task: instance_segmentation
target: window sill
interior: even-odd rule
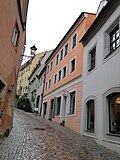
[[[75,49],[77,45],[75,45],[75,46],[71,48],[71,52],[72,51]]]
[[[92,73],[98,68],[96,67],[93,69],[89,69],[87,73],[87,76]]]
[[[67,113],[67,116],[75,116],[75,113]]]
[[[105,63],[114,56],[120,52],[120,46],[114,50],[110,52],[105,56],[104,55],[103,61],[103,65]]]
[[[120,137],[120,134],[115,133],[117,134],[113,133],[108,133],[105,135],[111,136]]]
[[[95,133],[94,132],[93,130],[85,130],[85,132]]]

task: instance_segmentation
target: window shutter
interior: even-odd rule
[[[110,40],[109,35],[106,31],[104,34],[104,58],[107,58],[105,57],[109,54],[110,46]]]
[[[88,65],[87,63],[88,68],[88,72],[91,68],[91,55],[92,54],[88,53],[88,59],[87,57],[88,61]]]

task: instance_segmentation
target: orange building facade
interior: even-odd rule
[[[80,15],[71,27],[57,46],[54,50],[50,57],[47,59],[46,64],[47,64],[46,73],[44,92],[43,104],[42,109],[42,116],[48,119],[58,123],[71,129],[77,132],[80,132],[80,120],[81,110],[82,88],[82,80],[83,58],[83,48],[82,44],[79,43],[79,41],[95,19],[95,14],[82,12]]]
[[[19,65],[20,65],[20,61],[21,55],[23,51],[23,47],[25,42],[26,26],[26,21],[28,5],[28,0],[11,0],[13,1],[8,0],[4,1],[5,0],[1,0],[0,3],[0,18],[1,22],[0,33],[1,40],[0,47],[0,60],[1,58],[0,67],[0,134],[8,134],[12,127],[15,102],[16,90],[16,83]]]

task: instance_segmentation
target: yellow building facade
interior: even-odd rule
[[[37,54],[25,63],[23,64],[18,75],[17,86],[17,95],[19,96],[24,95],[28,93],[28,89],[29,81],[28,79],[32,73],[35,69],[38,64],[38,62],[39,64],[42,57],[43,57],[46,51],[44,52],[42,52]]]

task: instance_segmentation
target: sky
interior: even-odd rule
[[[96,13],[98,7],[100,2],[100,0],[29,0],[29,4],[28,11],[27,19],[26,38],[26,48],[25,53],[26,55],[30,55],[30,47],[34,45],[38,48],[36,53],[39,53],[44,51],[48,51],[55,48],[75,21],[81,13],[81,12],[85,12]]]

